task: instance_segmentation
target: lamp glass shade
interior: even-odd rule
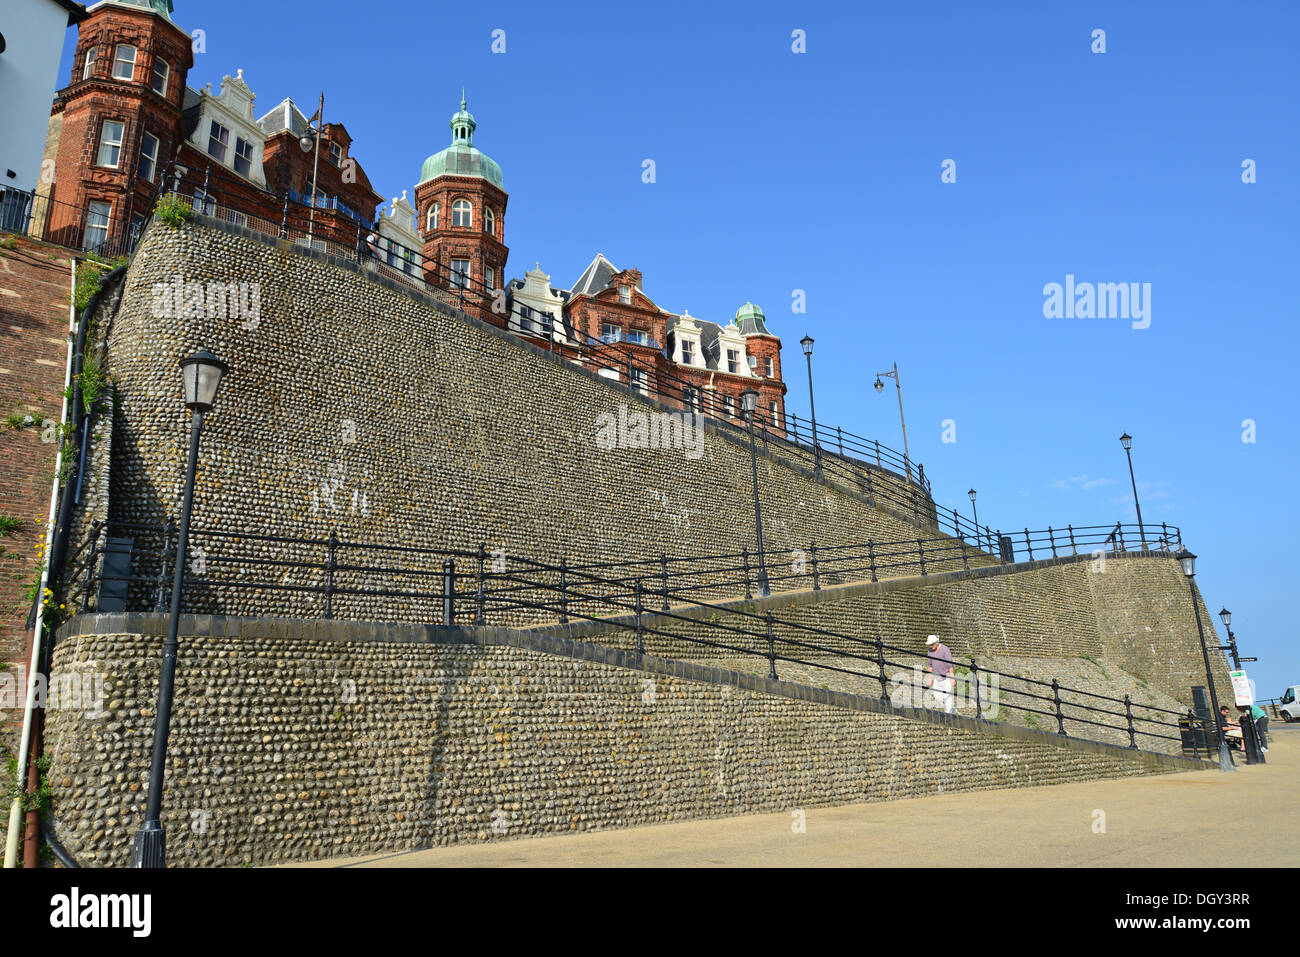
[[[747,388],[740,395],[742,411],[746,413],[751,413],[755,410],[758,395],[757,391]]]
[[[312,151],[314,145],[314,141],[313,137],[305,133],[298,141],[301,149],[304,153],[308,153]]]
[[[1120,438],[1121,444],[1125,450],[1129,450],[1131,446],[1132,437],[1125,432]]]
[[[813,351],[814,339],[807,335],[799,341],[806,356],[810,356]]]
[[[1220,610],[1219,616],[1225,627],[1230,626],[1231,618],[1231,612],[1225,608]]]
[[[203,349],[181,361],[184,400],[187,407],[196,412],[207,412],[213,408],[217,392],[223,375],[227,368],[227,364],[207,350]]]
[[[1196,555],[1185,549],[1177,554],[1176,558],[1180,562],[1185,576],[1190,578],[1194,576],[1195,570]]]
[[[884,385],[881,379],[878,377],[874,384],[874,388],[878,393],[883,392]]]
[[[968,491],[968,496],[973,504],[976,500],[977,492],[973,488]]]

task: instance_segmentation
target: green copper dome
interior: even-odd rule
[[[765,317],[760,307],[748,301],[736,311],[734,320],[742,335],[770,335],[765,325]]]
[[[452,144],[447,148],[431,156],[424,161],[417,185],[442,175],[482,178],[500,188],[504,189],[501,168],[497,163],[472,145],[473,133],[477,125],[472,114],[467,111],[467,103],[463,94],[459,112],[453,115],[450,124],[453,134]]]

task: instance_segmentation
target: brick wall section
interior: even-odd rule
[[[164,809],[170,865],[184,866],[257,864],[752,813],[1200,768],[1202,763],[1059,739],[1055,735],[887,708],[874,701],[501,629],[469,631],[358,623],[185,619],[182,634]],[[103,616],[74,622],[56,646],[56,674],[104,677],[104,707],[99,717],[71,708],[51,711],[47,734],[58,836],[83,865],[124,866],[144,808],[163,616]]]
[[[38,543],[44,542],[57,448],[55,441],[43,442],[43,421],[60,421],[68,348],[69,296],[72,285],[70,260],[62,249],[19,238],[15,249],[0,249],[0,514],[20,519],[23,525],[14,536],[0,538],[0,662],[22,661],[29,635],[25,625],[28,608],[24,592],[33,577]],[[34,416],[35,426],[14,430],[5,421],[11,413]]]
[[[440,303],[276,244],[202,225],[172,230],[155,223],[136,254],[110,335],[108,365],[117,382],[119,402],[112,469],[112,515],[119,520],[158,522],[179,512],[188,430],[174,362],[203,344],[227,360],[231,368],[206,429],[194,520],[200,525],[325,538],[333,528],[346,541],[475,549],[480,544],[547,561],[607,561],[665,553],[678,555],[754,546],[749,446],[737,433],[709,431],[698,459],[683,450],[599,449],[598,415],[656,408],[585,371],[481,323],[453,315]],[[827,485],[761,451],[758,464],[768,547],[807,547],[808,542],[927,539],[935,531],[872,506],[864,497]],[[248,330],[240,319],[171,319],[152,316],[152,283],[172,281],[179,267],[187,281],[261,282],[261,320]],[[323,609],[319,598],[243,591],[195,609],[314,617]],[[336,616],[433,621],[441,602],[351,597],[336,599]],[[226,542],[220,555],[283,553],[262,544]]]

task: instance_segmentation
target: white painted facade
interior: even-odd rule
[[[689,316],[689,310],[684,310],[674,327],[674,347],[672,361],[679,365],[703,369],[707,368],[707,363],[702,351],[701,330],[694,317]]]
[[[266,188],[263,162],[266,134],[255,118],[253,110],[255,96],[243,78],[243,71],[239,68],[235,77],[223,76],[220,94],[213,94],[211,82],[199,91],[200,101],[198,121],[189,139],[191,145],[206,156],[262,189]],[[213,121],[229,133],[222,157],[214,156],[209,149]],[[249,164],[247,173],[237,167],[236,158],[240,153],[240,142],[248,145],[243,152]]]
[[[5,50],[0,55],[0,186],[31,192],[38,187],[51,106],[58,87],[58,73],[62,48],[69,26],[69,8],[53,0],[4,0],[0,31],[4,38]]]
[[[382,206],[377,209],[378,227],[378,244],[385,262],[390,267],[401,271],[415,278],[423,279],[422,259],[420,255],[421,243],[415,229],[415,211],[404,189],[400,197],[392,199],[388,208]]]
[[[522,288],[513,289],[513,306],[509,322],[510,331],[545,335],[545,317],[548,313],[552,316],[551,325],[552,339],[557,342],[567,342],[563,321],[564,300],[553,292],[549,275],[540,269],[540,263],[536,263],[534,269],[525,273]],[[523,324],[532,321],[531,329],[525,329]]]

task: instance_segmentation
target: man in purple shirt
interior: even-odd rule
[[[928,674],[927,682],[943,710],[947,713],[955,713],[954,695],[955,683],[955,676],[952,656],[949,648],[941,643],[937,635],[929,635],[927,642],[929,656],[925,669]]]

